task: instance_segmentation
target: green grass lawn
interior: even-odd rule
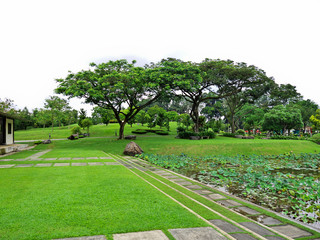
[[[208,225],[134,175],[122,166],[92,166],[90,167],[78,167],[11,169],[0,169],[0,239],[46,239],[98,235],[110,235],[114,233],[120,233],[152,230],[156,229],[165,230],[172,228],[178,228],[202,226]]]

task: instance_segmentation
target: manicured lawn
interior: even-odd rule
[[[86,167],[62,167],[15,169],[0,169],[0,239],[47,239],[67,237],[102,235],[109,236],[114,233],[120,233],[158,229],[165,230],[172,228],[207,226],[205,223],[134,175],[122,166],[90,166]]]

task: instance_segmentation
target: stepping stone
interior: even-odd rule
[[[65,158],[60,158],[57,160],[71,160],[71,157],[67,157]]]
[[[272,240],[286,240],[284,238],[276,236],[269,236],[264,238],[267,238],[265,239]],[[316,240],[315,238],[314,240]]]
[[[173,181],[177,183],[180,182],[185,181],[185,179],[179,178],[175,179],[170,180]]]
[[[69,163],[56,163],[52,166],[56,167],[63,166],[68,166],[71,164]]]
[[[116,240],[169,240],[169,238],[160,230],[155,230],[153,231],[138,232],[119,234],[113,234],[113,239]]]
[[[231,207],[242,206],[241,204],[235,201],[231,200],[227,199],[229,200],[224,200],[216,201],[219,203],[227,207]]]
[[[43,160],[48,161],[57,160],[57,158],[46,158]]]
[[[239,223],[242,225],[254,232],[262,236],[265,235],[275,235],[274,233],[266,229],[255,223],[251,222],[241,222],[243,223]]]
[[[122,165],[120,163],[116,162],[104,162],[105,165]]]
[[[88,162],[88,165],[93,166],[104,165],[102,162]]]
[[[248,234],[242,233],[236,233],[234,234],[230,234],[232,237],[238,240],[258,240],[252,236]]]
[[[28,161],[40,161],[44,159],[41,158],[28,158]]]
[[[17,168],[24,167],[22,168],[27,167],[31,167],[35,164],[19,164],[14,167]]]
[[[88,164],[86,163],[71,163],[71,166],[85,166]]]
[[[72,158],[72,160],[84,160],[86,158],[80,157],[78,158]]]
[[[210,222],[219,228],[227,233],[236,232],[242,232],[244,231],[239,228],[228,222],[222,220],[216,219],[218,220],[209,220],[209,222]]]
[[[251,216],[250,218],[256,221],[265,225],[277,225],[282,224],[282,222],[278,220],[268,216],[264,215],[260,215],[258,216]]]
[[[100,159],[114,159],[111,157],[100,157]]]
[[[163,173],[158,173],[158,175],[165,176],[172,176],[172,174],[167,172]]]
[[[297,238],[311,236],[313,235],[309,232],[303,230],[294,226],[290,225],[285,225],[281,226],[275,226],[270,228],[281,233],[292,238]]]
[[[0,165],[0,168],[10,168],[14,166],[15,166],[15,164],[11,164],[9,165]]]
[[[187,185],[186,187],[190,189],[202,189],[202,187],[198,185]]]
[[[218,194],[211,194],[207,196],[210,197],[208,198],[215,200],[221,199],[225,199],[226,197],[222,195]]]
[[[15,159],[12,161],[29,161],[26,159]]]
[[[192,192],[196,192],[196,193],[204,195],[212,193],[211,191],[207,190],[195,190]]]
[[[170,179],[174,179],[178,178],[178,177],[174,175],[169,175],[171,176],[164,176],[165,178]]]
[[[12,159],[0,159],[1,162],[4,162],[14,160]]]
[[[70,238],[54,239],[57,240],[107,240],[107,238],[103,235],[99,235],[98,236],[94,236],[80,237]]]
[[[35,167],[51,167],[52,163],[38,163],[40,164],[36,164]]]
[[[214,228],[208,227],[199,227],[198,228],[194,228],[174,229],[169,229],[169,231],[173,236],[176,240],[200,240],[198,239],[205,240],[213,240],[211,239],[219,240],[223,240],[228,239],[222,235],[218,232],[213,229]]]
[[[96,160],[100,158],[96,157],[88,157],[85,159],[95,159]]]
[[[253,209],[246,207],[240,207],[233,209],[241,214],[246,215],[254,215],[259,214],[261,213]]]
[[[192,183],[187,181],[179,182],[181,181],[177,182],[177,184],[185,186],[190,185],[192,185]]]

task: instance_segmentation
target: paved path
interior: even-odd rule
[[[207,240],[215,239],[219,240],[232,239],[244,240],[265,239],[275,240],[304,238],[305,239],[316,239],[314,235],[315,231],[308,231],[299,227],[299,224],[294,223],[290,224],[285,222],[281,217],[272,217],[265,213],[260,212],[258,208],[252,208],[252,206],[227,195],[191,179],[167,170],[162,169],[140,159],[129,157],[125,157],[109,154],[105,157],[89,157],[85,158],[81,157],[67,158],[39,158],[48,151],[44,151],[33,155],[26,159],[1,159],[7,161],[0,168],[32,168],[55,167],[81,167],[98,166],[121,165],[162,193],[211,226],[211,227],[176,229],[168,229],[168,231],[175,240]],[[113,240],[165,240],[169,239],[167,235],[160,230],[130,233],[113,234]],[[218,219],[206,219],[192,209],[196,205],[200,206],[220,217]],[[169,192],[165,188],[159,186],[164,186],[173,190],[178,194],[192,201],[193,205],[188,207],[178,200]],[[91,236],[69,238],[64,238],[71,240],[107,240],[106,236],[101,235]],[[19,164],[14,161],[37,161],[35,160],[49,161],[44,163]],[[241,222],[237,222],[232,219],[232,216],[238,215],[247,220]],[[95,160],[96,158],[97,162],[78,162],[75,160]],[[75,162],[62,163],[55,160],[74,160]],[[102,159],[110,159],[115,160],[112,162],[103,162]],[[157,187],[147,179],[153,179],[153,182],[157,182]],[[199,201],[199,197],[205,199],[206,201]],[[211,204],[206,204],[208,200]],[[180,189],[184,189],[183,193]],[[198,198],[194,197],[194,193]],[[223,208],[223,213],[220,212]],[[258,218],[258,221],[253,220]]]

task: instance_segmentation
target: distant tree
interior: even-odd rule
[[[314,113],[315,115],[316,110],[318,109],[318,105],[314,102],[309,99],[307,100],[303,100],[296,102],[293,106],[293,107],[297,107],[301,112],[303,124],[303,132],[305,132],[306,128],[310,123],[310,118]]]
[[[44,129],[51,121],[51,112],[50,114],[49,110],[43,109],[35,109],[37,110],[33,112],[34,119],[36,126],[42,126]]]
[[[110,120],[114,118],[114,114],[113,114],[112,110],[108,109],[105,109],[97,106],[93,108],[92,117],[92,121],[93,119],[94,124],[103,123],[106,125],[108,125],[110,121]]]
[[[147,115],[146,111],[142,110],[137,114],[136,118],[137,120],[137,122],[142,124],[142,127],[146,122],[147,124]]]
[[[317,130],[320,130],[320,109],[317,109],[315,114],[310,117],[310,121],[314,124],[314,128]]]
[[[269,111],[270,112],[265,113],[262,123],[263,130],[275,131],[278,134],[282,133],[285,134],[286,130],[290,131],[290,129],[300,129],[303,125],[301,114],[300,110],[289,106],[278,105]]]
[[[55,120],[57,120],[60,128],[61,124],[61,122],[63,118],[63,112],[68,109],[70,108],[67,100],[60,98],[57,96],[51,96],[47,99],[45,99],[45,101],[44,108],[48,110],[50,112],[52,125],[52,132]]]
[[[86,127],[82,126],[82,121],[87,118],[87,116],[86,112],[82,107],[79,112],[79,116],[78,123],[79,126],[84,129]]]
[[[88,137],[90,135],[89,130],[91,125],[92,126],[93,125],[92,121],[90,120],[92,119],[86,118],[84,119],[83,119],[81,123],[82,127],[87,129],[87,131]]]
[[[0,97],[0,112],[6,113],[11,111],[11,113],[14,109],[15,105],[14,106],[14,101],[10,99],[5,98],[3,101]]]
[[[180,114],[177,119],[179,120],[177,121],[179,125],[182,124],[186,127],[187,131],[188,130],[190,126],[191,126],[193,122],[189,114]]]
[[[264,110],[254,105],[250,104],[246,104],[241,110],[241,111],[238,112],[237,117],[241,119],[246,130],[255,130],[261,126],[261,123],[265,113]]]
[[[269,101],[269,105],[272,106],[281,105],[285,105],[290,103],[294,103],[302,99],[302,98],[301,94],[297,92],[296,88],[297,87],[290,84],[283,84],[277,85],[279,84],[274,84],[273,87],[270,92]]]

